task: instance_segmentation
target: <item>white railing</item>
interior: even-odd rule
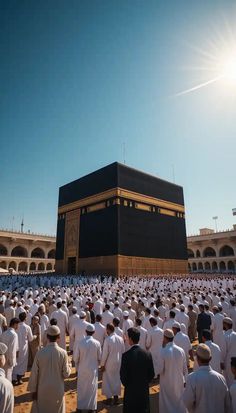
[[[25,235],[31,236],[29,235],[37,236],[41,236],[45,237],[56,238],[56,236],[55,235],[45,234],[33,232],[29,231],[31,232],[23,232],[19,230],[12,229],[12,230],[4,228],[0,228],[0,232],[3,231],[1,232],[13,233]]]

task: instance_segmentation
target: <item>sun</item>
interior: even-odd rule
[[[230,96],[236,96],[236,28],[234,25],[230,25],[229,22],[225,21],[225,25],[220,24],[221,30],[211,30],[210,35],[205,34],[204,41],[200,45],[192,44],[185,40],[185,45],[187,45],[192,52],[191,60],[187,63],[186,67],[192,71],[194,70],[199,76],[200,81],[197,83],[193,82],[192,86],[177,93],[173,96],[180,96],[195,92],[203,88],[218,88],[220,93]]]
[[[233,54],[224,60],[225,61],[222,66],[222,77],[226,82],[236,86],[236,52]]]

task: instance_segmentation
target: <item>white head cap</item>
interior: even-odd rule
[[[7,344],[1,343],[0,344],[0,355],[3,355],[7,352],[8,348],[6,345]]]
[[[86,317],[86,313],[83,311],[81,311],[80,314],[80,318],[85,318]]]
[[[175,321],[172,326],[172,328],[176,328],[180,330],[181,328],[180,323]]]
[[[95,328],[93,324],[88,324],[86,328],[86,331],[89,332],[95,332]]]

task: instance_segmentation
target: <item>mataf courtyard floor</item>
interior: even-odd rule
[[[14,413],[30,413],[32,405],[31,394],[27,391],[27,387],[30,374],[28,371],[23,379],[23,384],[14,387],[15,401]],[[65,380],[65,393],[66,409],[66,413],[72,413],[76,412],[77,404],[77,380],[75,368],[73,366],[71,374],[69,378]],[[103,402],[106,398],[101,393],[102,380],[102,376],[99,371],[98,396],[98,402],[97,413],[122,413],[123,405],[123,387],[122,390],[122,394],[120,400],[120,404],[117,406],[113,406],[109,407],[105,406]],[[150,413],[159,413],[159,406],[158,408],[159,400],[159,384],[155,382],[149,386],[150,394],[150,407],[151,405]],[[196,340],[192,345],[195,350],[198,343]],[[192,363],[190,360],[190,372],[192,369]],[[70,362],[71,360],[71,356],[69,356]]]
[[[15,404],[14,413],[30,413],[32,404],[31,398],[31,394],[27,390],[28,381],[30,373],[28,371],[23,379],[24,384],[14,387],[15,399]],[[71,413],[76,411],[77,405],[76,377],[75,369],[74,367],[70,376],[65,382],[65,391],[66,409],[66,413]],[[101,386],[102,384],[100,374],[99,375],[98,403],[98,407],[97,411],[100,413],[122,413],[123,404],[123,400],[121,397],[121,404],[117,406],[106,407],[102,401],[106,398],[101,394]],[[151,413],[158,413],[158,401],[159,385],[150,385],[150,391]],[[123,397],[123,390],[122,395]]]

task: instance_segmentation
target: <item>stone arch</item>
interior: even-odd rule
[[[26,248],[22,246],[17,246],[13,248],[11,252],[11,256],[14,257],[28,257],[28,253]]]
[[[0,244],[0,256],[7,256],[8,255],[7,248],[2,244]]]
[[[219,265],[220,271],[226,271],[226,265],[224,261],[221,261]]]
[[[187,251],[188,255],[188,258],[194,258],[194,251],[192,249],[188,249]]]
[[[50,263],[48,263],[46,267],[47,272],[48,271],[51,271],[52,269],[52,264]]]
[[[199,262],[198,265],[198,269],[199,271],[203,271],[203,266],[202,262]]]
[[[233,271],[234,273],[235,269],[235,266],[233,262],[234,261],[229,261],[227,265],[228,272],[229,271]]]
[[[45,269],[45,264],[41,262],[41,263],[38,264],[38,271],[44,271]]]
[[[48,253],[48,259],[55,259],[55,249],[51,249]]]
[[[203,251],[203,257],[215,257],[216,255],[216,251],[211,247],[206,247]]]
[[[212,270],[214,271],[218,271],[218,265],[216,261],[213,261],[212,266]]]
[[[19,271],[26,272],[27,272],[27,262],[20,262],[19,266],[18,267],[18,271],[21,272]]]
[[[199,248],[196,252],[196,257],[199,258],[201,257],[201,254]]]
[[[192,269],[193,271],[197,271],[197,267],[196,263],[192,263]]]
[[[234,256],[234,251],[232,247],[228,245],[224,245],[224,246],[220,248],[219,255],[220,257],[233,256]]]
[[[17,266],[17,265],[15,261],[11,261],[9,264],[8,268],[10,269],[11,268],[15,270],[16,272]]]
[[[210,263],[209,262],[205,262],[204,267],[205,271],[210,271],[211,269]]]
[[[45,258],[45,253],[42,248],[36,247],[36,248],[32,250],[31,254],[31,258]]]
[[[0,261],[0,268],[5,269],[7,269],[7,266],[6,261],[2,261],[1,263]]]
[[[31,262],[29,269],[31,271],[36,271],[36,266],[35,262]]]

